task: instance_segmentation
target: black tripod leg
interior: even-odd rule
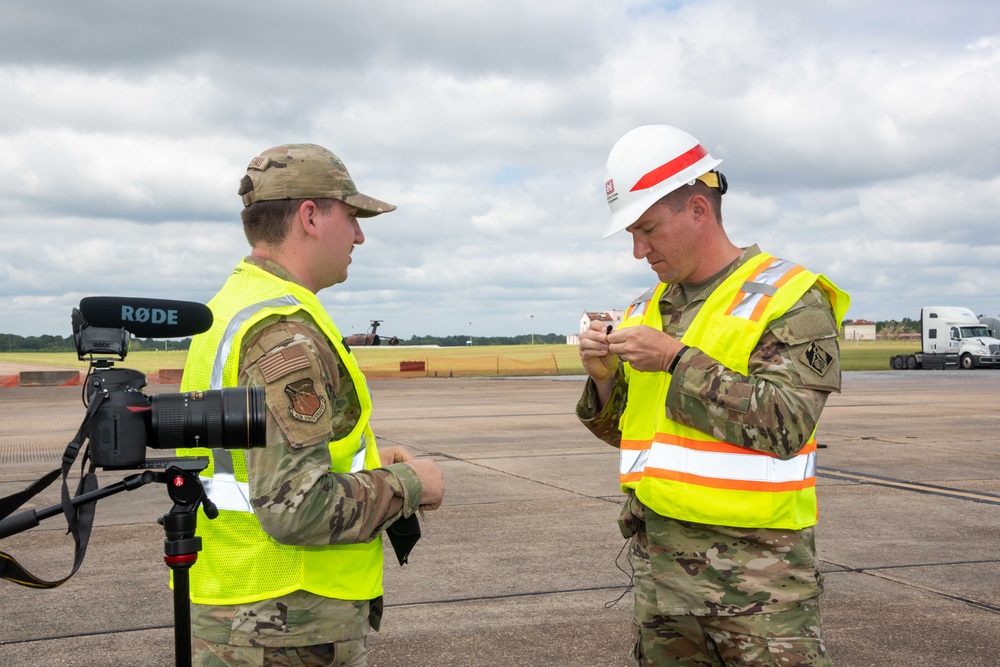
[[[197,519],[197,505],[192,509],[177,511],[178,507],[161,518],[166,534],[164,560],[173,573],[173,588],[175,647],[176,663],[177,667],[191,667],[192,662],[191,649],[190,578],[190,569],[197,560],[197,552],[201,550],[201,538],[195,535]]]

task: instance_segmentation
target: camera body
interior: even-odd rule
[[[120,468],[138,465],[144,463],[150,425],[151,401],[141,390],[146,384],[146,377],[136,370],[111,368],[97,371],[89,375],[87,382],[88,403],[92,403],[100,394],[103,399],[88,425],[90,457],[95,465]]]
[[[147,448],[159,449],[192,448],[198,447],[236,449],[265,446],[265,420],[264,389],[241,387],[174,394],[156,394],[149,396],[142,392],[147,380],[141,372],[131,369],[98,369],[88,377],[87,390],[90,402],[101,400],[88,426],[91,458],[95,465],[110,469],[141,467],[145,461]]]

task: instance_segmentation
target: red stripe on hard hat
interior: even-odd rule
[[[641,177],[629,192],[650,188],[675,175],[684,169],[696,163],[709,153],[698,143],[693,148],[674,159],[658,167]]]

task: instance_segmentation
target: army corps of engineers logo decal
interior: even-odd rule
[[[325,398],[318,395],[312,378],[306,378],[285,386],[285,391],[291,400],[288,410],[292,418],[312,423],[317,422],[326,410],[327,402]]]
[[[833,360],[832,356],[814,341],[811,341],[803,353],[799,358],[820,376],[824,375],[829,368]]]

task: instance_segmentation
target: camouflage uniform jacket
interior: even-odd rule
[[[732,443],[789,459],[805,444],[813,430],[830,392],[840,390],[838,330],[830,304],[820,287],[814,286],[784,315],[770,324],[750,357],[748,375],[737,374],[694,347],[685,351],[675,368],[666,399],[665,412],[672,419]],[[815,550],[813,527],[801,530],[753,529],[690,523],[659,516],[646,507],[630,491],[619,520],[623,534],[640,542],[638,554],[649,561],[636,566],[637,581],[644,573],[652,578],[658,612],[667,615],[735,615],[786,610],[800,601],[818,596],[823,588]],[[660,302],[664,332],[680,339],[712,291],[760,249],[753,245],[723,271],[701,284],[668,286]],[[598,437],[614,447],[620,446],[621,434],[618,424],[627,400],[627,386],[620,368],[611,395],[601,409],[593,382],[589,380],[577,407],[578,418]]]
[[[267,318],[253,327],[243,339],[238,385],[265,387],[267,407],[267,447],[245,451],[251,502],[265,532],[284,544],[317,545],[368,542],[395,520],[417,512],[422,492],[419,480],[410,466],[400,464],[349,474],[332,473],[328,443],[349,433],[360,415],[360,405],[352,379],[316,324],[303,312],[292,316]],[[373,601],[355,601],[324,598],[301,590],[273,599],[231,606],[192,605],[192,634],[208,641],[245,646],[305,646],[360,638],[367,634],[369,625],[377,630],[381,615],[381,598]],[[327,407],[317,421],[296,419],[286,378],[272,376],[269,383],[259,365],[268,355],[298,346],[310,362],[308,373]],[[247,261],[291,282],[295,279],[274,262],[248,256]]]

